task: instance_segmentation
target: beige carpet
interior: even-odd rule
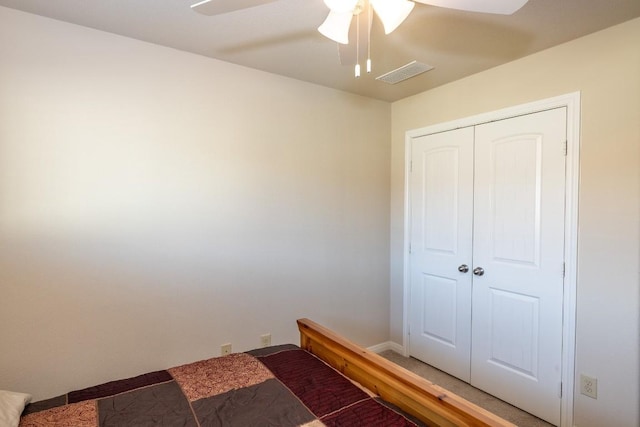
[[[552,425],[538,418],[484,392],[462,381],[424,363],[413,358],[404,357],[390,350],[379,354],[387,359],[466,399],[471,402],[480,406],[521,427],[553,427]]]

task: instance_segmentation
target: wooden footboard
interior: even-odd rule
[[[300,346],[326,362],[353,380],[379,395],[383,399],[395,405],[429,425],[444,426],[516,426],[503,419],[401,367],[355,344],[324,327],[308,319],[299,319],[297,323],[301,336]]]

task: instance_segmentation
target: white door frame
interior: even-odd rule
[[[404,242],[403,256],[404,260],[403,283],[403,354],[409,356],[409,338],[408,333],[410,298],[410,260],[409,251],[411,218],[410,217],[410,169],[412,152],[412,140],[417,137],[490,122],[561,107],[567,107],[567,151],[565,185],[565,274],[563,304],[563,320],[562,333],[563,339],[561,380],[563,385],[561,401],[561,427],[572,427],[573,421],[575,366],[575,348],[577,273],[578,202],[580,130],[580,91],[478,115],[407,131],[405,135],[405,177],[404,212]]]

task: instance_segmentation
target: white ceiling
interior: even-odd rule
[[[530,0],[521,10],[510,16],[463,12],[417,4],[409,18],[392,34],[385,36],[378,20],[374,24],[372,36],[373,73],[357,79],[353,78],[353,67],[339,64],[337,44],[321,36],[316,30],[326,17],[327,9],[322,0],[280,0],[270,4],[218,16],[206,16],[193,12],[189,6],[198,0],[0,0],[0,5],[150,42],[382,100],[394,101],[631,19],[640,16],[640,0]],[[434,66],[434,70],[395,85],[378,82],[374,78],[413,60],[417,60]]]

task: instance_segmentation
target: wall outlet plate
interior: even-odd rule
[[[597,399],[597,379],[583,374],[580,374],[580,390],[581,394],[585,395],[594,399]]]
[[[230,343],[226,343],[221,346],[221,355],[223,356],[231,354],[232,350],[232,344]]]
[[[269,332],[268,334],[264,334],[260,336],[261,347],[263,348],[271,345],[271,335]]]

